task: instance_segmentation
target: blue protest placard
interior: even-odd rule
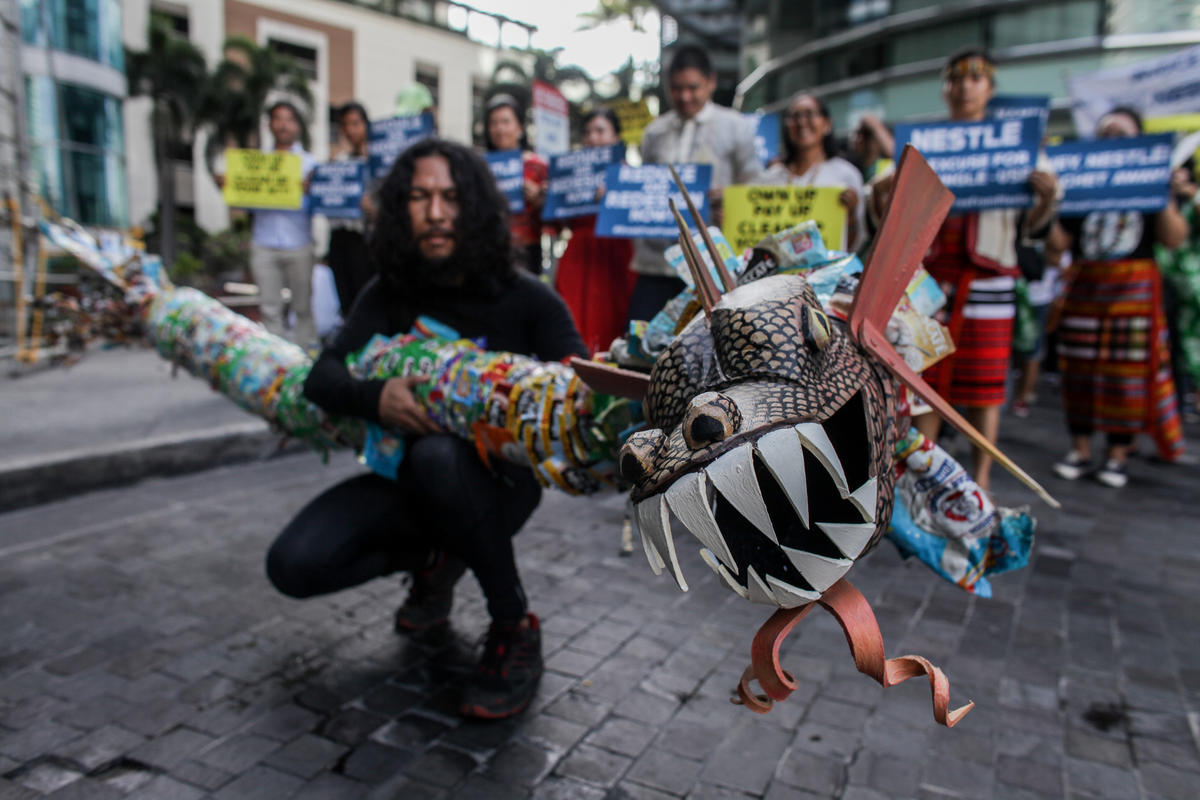
[[[521,214],[525,209],[524,189],[524,164],[522,151],[518,149],[485,153],[485,158],[501,192],[508,200],[510,214]]]
[[[371,179],[385,178],[397,156],[414,143],[435,133],[435,124],[433,116],[427,112],[415,115],[398,116],[386,119],[371,121],[368,148],[369,157],[368,162]]]
[[[1032,194],[1027,183],[1035,164],[1043,125],[1035,116],[1020,119],[990,120],[975,122],[950,122],[895,125],[895,139],[898,153],[904,144],[911,143],[920,151],[941,180],[956,195],[952,211],[961,212],[1000,208],[1024,208],[1032,204]]]
[[[745,114],[746,119],[754,126],[755,147],[758,159],[764,167],[780,155],[781,137],[780,131],[781,119],[779,112],[766,113],[768,114],[757,113]]]
[[[1033,118],[1041,120],[1043,134],[1049,118],[1050,108],[1050,97],[1042,95],[994,95],[987,105],[988,115],[994,119],[1000,120]]]
[[[1079,141],[1047,148],[1047,155],[1065,192],[1059,211],[1060,216],[1082,216],[1095,211],[1128,211],[1151,212],[1162,209],[1167,201],[1173,135],[1169,134],[1152,134],[1138,137]]]
[[[622,143],[608,146],[584,149],[550,157],[549,162],[549,178],[547,194],[542,214],[543,220],[557,220],[594,214],[599,210],[598,190],[604,186],[604,176],[607,165],[620,162],[624,156],[625,148]]]
[[[677,189],[666,165],[644,165],[639,167],[617,164],[607,166],[605,177],[605,193],[596,225],[596,235],[602,237],[639,238],[676,238],[679,232],[667,200],[673,199],[689,226],[693,225],[684,199]],[[708,193],[712,178],[712,165],[682,164],[675,167],[687,191],[703,218],[707,221],[709,213]]]
[[[361,204],[364,191],[366,168],[365,162],[354,160],[329,162],[315,166],[311,174],[308,192],[309,212],[332,218],[357,219],[362,217]]]

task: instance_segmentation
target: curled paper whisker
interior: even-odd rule
[[[920,675],[928,675],[935,721],[947,727],[954,727],[974,706],[973,701],[953,710],[949,710],[949,681],[940,668],[921,656],[909,655],[886,659],[881,631],[868,601],[850,582],[843,578],[830,587],[817,602],[831,613],[842,628],[858,671],[871,677],[886,688]],[[775,701],[785,700],[797,686],[794,677],[783,668],[779,660],[779,648],[795,626],[815,605],[809,604],[801,607],[777,610],[755,634],[751,650],[751,663],[740,680],[731,701],[758,713],[767,713]],[[765,694],[755,695],[748,685],[751,679],[757,680]]]

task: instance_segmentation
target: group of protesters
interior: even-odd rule
[[[637,322],[651,319],[686,287],[665,256],[671,239],[601,236],[596,216],[577,215],[564,224],[543,219],[550,192],[549,164],[529,148],[523,105],[513,95],[497,94],[485,103],[482,127],[487,151],[514,154],[505,169],[522,209],[514,214],[489,165],[467,147],[432,136],[406,147],[362,193],[361,215],[332,223],[325,263],[332,272],[345,325],[329,334],[304,387],[305,396],[330,413],[353,415],[405,434],[408,445],[395,480],[368,473],[336,485],[311,501],[279,535],[267,556],[267,574],[280,591],[297,598],[326,593],[401,570],[413,573],[409,596],[394,616],[397,631],[417,636],[447,624],[456,582],[470,568],[484,590],[492,623],[479,664],[464,692],[461,713],[478,718],[510,717],[528,706],[542,671],[539,620],[527,608],[510,541],[536,506],[541,491],[528,470],[484,467],[470,444],[439,429],[417,401],[420,376],[375,381],[352,377],[344,359],[376,334],[389,336],[423,327],[441,335],[487,341],[488,347],[553,360],[603,352]],[[1172,173],[1166,206],[1156,211],[1107,211],[1061,217],[1062,185],[1042,152],[1023,181],[1027,205],[950,213],[922,264],[948,298],[940,316],[955,345],[955,353],[927,370],[924,377],[994,443],[1007,401],[1016,419],[1026,416],[1048,332],[1055,332],[1068,438],[1054,470],[1065,481],[1091,475],[1109,488],[1126,485],[1126,459],[1139,433],[1151,434],[1161,458],[1175,461],[1182,451],[1180,400],[1200,377],[1200,229],[1196,183],[1188,167]],[[840,240],[827,243],[830,249],[866,254],[892,200],[899,137],[881,120],[867,115],[839,152],[831,114],[820,97],[804,91],[791,98],[781,118],[779,156],[764,164],[745,115],[713,103],[717,72],[702,48],[678,48],[664,74],[671,108],[645,127],[638,150],[643,164],[708,165],[710,222],[721,226],[725,189],[734,185],[800,186],[834,190],[846,217]],[[305,210],[261,210],[254,213],[251,271],[262,292],[262,322],[277,333],[285,330],[280,288],[290,284],[295,339],[303,346],[316,345],[308,285],[313,266],[310,216]],[[989,119],[997,67],[986,51],[973,47],[950,56],[941,74],[948,119],[966,127]],[[300,155],[307,187],[312,159],[300,144],[303,120],[295,106],[281,101],[267,109],[274,149]],[[371,122],[361,103],[340,109],[337,160],[367,160]],[[599,106],[583,116],[583,148],[615,147],[622,140],[620,117]],[[1103,116],[1094,134],[1100,138],[1135,137],[1143,130],[1138,111],[1118,106]],[[542,276],[546,235],[569,238],[552,276]],[[914,425],[929,439],[937,440],[941,419],[913,405]],[[991,457],[976,449],[972,474],[982,490],[990,490]],[[1093,434],[1105,433],[1105,453],[1093,464]],[[1012,367],[1020,375],[1010,394]]]

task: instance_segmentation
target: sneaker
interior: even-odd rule
[[[1121,488],[1125,486],[1127,482],[1126,465],[1123,463],[1109,458],[1105,463],[1103,467],[1096,472],[1096,479],[1104,485],[1113,488]]]
[[[1021,419],[1028,418],[1030,411],[1029,406],[1025,401],[1017,400],[1012,403],[1011,411],[1014,416]]]
[[[1062,459],[1057,462],[1053,465],[1054,472],[1061,478],[1065,480],[1076,480],[1082,476],[1086,471],[1089,465],[1089,459],[1084,458],[1081,454],[1076,451],[1072,450]]]
[[[480,661],[464,689],[460,710],[464,716],[482,719],[502,719],[518,714],[527,708],[534,696],[543,671],[539,623],[537,616],[531,613],[517,625],[493,622],[489,630]]]
[[[419,635],[447,624],[452,606],[454,586],[466,570],[466,565],[456,557],[443,551],[436,551],[433,556],[431,564],[420,571],[414,573],[412,585],[404,603],[395,613],[394,628],[399,633]]]

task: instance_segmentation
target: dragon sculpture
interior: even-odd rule
[[[843,625],[858,668],[886,685],[925,673],[932,684],[935,719],[952,726],[971,706],[948,710],[948,683],[941,671],[917,655],[885,660],[878,627],[867,601],[843,577],[884,535],[893,513],[896,443],[910,428],[897,412],[897,380],[1052,503],[1048,495],[967,423],[910,368],[883,335],[890,317],[953,199],[918,153],[907,147],[899,162],[891,210],[886,214],[846,321],[830,316],[803,275],[775,274],[737,285],[706,237],[705,241],[723,288],[718,288],[676,209],[680,240],[701,307],[660,356],[649,375],[587,360],[549,365],[512,354],[490,353],[471,342],[413,334],[375,340],[348,364],[361,377],[432,376],[420,399],[440,424],[477,444],[482,456],[526,462],[543,482],[579,494],[628,483],[647,558],[656,574],[665,569],[687,590],[671,529],[672,514],[702,543],[701,556],[727,586],[746,599],[779,608],[753,640],[751,662],[734,700],[763,713],[796,685],[779,663],[780,645],[796,623],[816,605],[827,607]],[[329,417],[302,397],[301,387],[311,363],[303,352],[192,289],[171,287],[149,257],[117,265],[100,257],[81,230],[44,225],[46,233],[124,292],[124,303],[162,354],[282,430],[322,448],[390,449],[403,446],[359,421]],[[707,230],[680,186],[702,235]],[[765,695],[751,691],[756,679]]]

